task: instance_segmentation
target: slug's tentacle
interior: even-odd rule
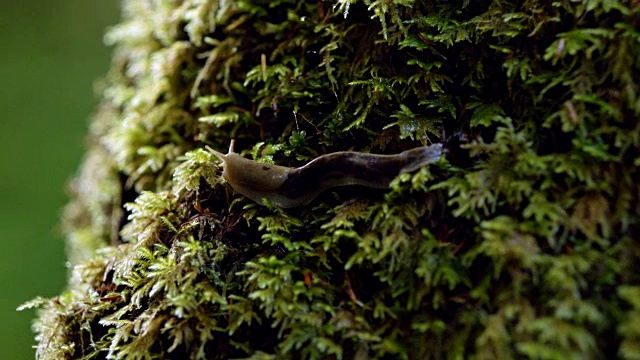
[[[208,146],[205,146],[206,149],[217,157],[224,163],[226,159],[226,155],[215,150],[207,145]],[[229,151],[228,149],[228,154],[234,153],[235,138],[230,141]]]
[[[436,144],[426,147],[419,147],[392,155],[383,155],[354,152],[339,152],[323,155],[298,168],[292,168],[260,163],[244,158],[233,151],[234,144],[232,140],[229,153],[225,155],[208,147],[206,148],[223,162],[223,178],[238,192],[261,204],[265,198],[275,205],[285,208],[300,206],[308,204],[323,191],[330,188],[349,185],[360,185],[375,188],[387,188],[392,180],[399,174],[414,171],[424,166],[438,161],[443,153],[442,144]]]

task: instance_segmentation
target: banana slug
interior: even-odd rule
[[[399,174],[413,171],[439,160],[443,152],[443,147],[441,143],[410,149],[398,154],[384,155],[346,151],[323,155],[298,168],[293,168],[261,163],[244,158],[233,150],[234,144],[232,139],[227,155],[223,154],[207,146],[205,147],[223,162],[223,177],[234,190],[246,196],[262,206],[265,198],[279,207],[286,208],[307,205],[323,191],[330,188],[349,185],[360,185],[373,188],[387,188],[392,180]]]

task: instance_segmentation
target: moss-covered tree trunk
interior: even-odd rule
[[[40,359],[250,358],[255,359],[569,359],[640,358],[640,6],[638,1],[502,1],[321,0],[304,1],[126,0],[121,24],[109,30],[105,39],[114,46],[113,65],[100,91],[102,102],[93,120],[86,157],[73,185],[73,198],[63,218],[72,269],[67,290],[57,298],[33,300],[41,309],[35,325]],[[344,150],[388,154],[443,141],[449,152],[436,163],[397,177],[388,189],[376,190],[354,186],[327,190],[309,205],[288,209],[254,204],[223,181],[220,165],[203,147],[225,150],[234,138],[236,151],[255,161],[295,167],[323,154]]]

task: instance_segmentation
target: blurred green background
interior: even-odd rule
[[[119,15],[119,1],[60,0],[47,1],[31,0],[27,1],[1,1],[0,8],[0,163],[1,168],[0,185],[0,319],[0,359],[34,359],[34,335],[30,329],[35,310],[16,312],[16,306],[39,295],[49,297],[59,294],[64,288],[67,270],[65,266],[64,243],[55,230],[61,209],[67,201],[66,184],[78,167],[83,151],[83,141],[91,114],[95,109],[98,100],[93,91],[93,82],[107,72],[110,60],[110,50],[103,45],[102,39],[106,27],[117,22]]]

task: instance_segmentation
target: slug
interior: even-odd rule
[[[307,205],[323,191],[330,188],[349,185],[360,185],[373,188],[387,188],[392,180],[399,174],[413,171],[439,160],[443,152],[443,147],[440,143],[429,146],[414,148],[394,155],[384,155],[345,151],[323,155],[298,168],[293,168],[261,163],[244,158],[233,151],[234,143],[232,139],[227,155],[223,154],[207,146],[208,150],[223,162],[223,177],[234,189],[262,206],[265,198],[281,208],[287,208]]]

